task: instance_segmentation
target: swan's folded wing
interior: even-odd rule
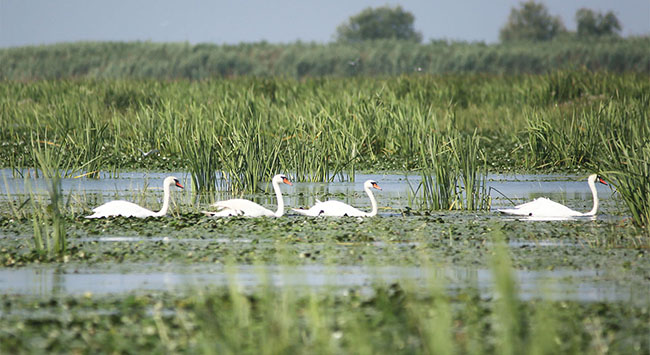
[[[296,213],[307,216],[318,216],[318,213],[313,210],[312,208],[308,209],[300,209],[292,208],[292,211],[296,212]]]
[[[274,216],[273,212],[258,204],[252,201],[244,199],[230,199],[232,200],[219,201],[211,205],[211,206],[215,207],[226,216],[234,216],[239,215],[249,217]]]
[[[530,202],[518,205],[511,209],[498,209],[499,212],[512,215],[542,217],[552,217],[556,216],[560,217],[565,216],[576,216],[581,215],[581,213],[573,210],[561,204],[546,198],[538,198]]]
[[[228,209],[222,209],[219,211],[202,211],[203,214],[209,217],[223,217],[242,216],[244,212]]]
[[[127,217],[137,217],[142,218],[152,216],[156,213],[131,202],[122,200],[117,200],[115,201],[111,201],[95,208],[91,211],[95,212],[91,215],[85,217],[88,218],[96,218],[120,216]]]
[[[349,205],[339,201],[333,200],[329,201],[321,202],[315,204],[315,205],[309,209],[317,212],[317,216],[343,217],[348,216],[352,217],[365,216],[368,214]]]

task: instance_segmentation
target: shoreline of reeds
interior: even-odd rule
[[[552,41],[491,44],[440,40],[421,44],[405,41],[386,40],[370,41],[355,44],[331,43],[322,44],[298,42],[286,44],[272,44],[263,42],[232,45],[138,42],[81,42],[0,49],[0,80],[29,80],[79,78],[116,79],[122,78],[173,80],[182,79],[200,80],[251,76],[300,78],[321,77],[391,76],[409,74],[460,74],[477,73],[505,75],[529,73],[538,74],[585,68],[592,71],[631,72],[646,75],[650,73],[650,37],[641,37],[586,39],[560,39]]]

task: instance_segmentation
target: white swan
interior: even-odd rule
[[[260,217],[264,216],[271,217],[281,217],[284,213],[284,203],[282,193],[279,184],[281,183],[293,185],[285,175],[279,174],[273,177],[272,182],[273,188],[276,194],[278,206],[277,211],[274,212],[252,201],[243,199],[232,199],[223,201],[219,201],[211,205],[220,209],[216,212],[206,211],[202,211],[205,215],[213,217],[227,217],[232,216],[255,217]]]
[[[563,205],[546,198],[538,198],[530,202],[518,205],[511,209],[500,209],[499,212],[506,214],[522,216],[537,217],[569,217],[594,216],[597,212],[599,203],[597,195],[597,191],[595,185],[595,181],[607,185],[607,183],[595,174],[593,174],[588,177],[588,184],[593,196],[593,207],[591,211],[584,213],[573,210]]]
[[[118,216],[143,218],[148,217],[157,217],[166,215],[169,207],[170,193],[170,186],[174,185],[182,189],[183,187],[176,177],[170,176],[163,180],[164,195],[163,200],[163,206],[159,212],[154,212],[131,202],[123,200],[118,200],[109,202],[97,207],[91,211],[95,212],[91,215],[85,217],[87,218],[97,218]]]
[[[370,213],[365,212],[339,201],[332,200],[323,202],[316,200],[318,202],[315,205],[308,209],[291,209],[300,214],[308,216],[322,216],[341,217],[345,216],[356,217],[371,217],[376,215],[378,210],[377,202],[370,188],[381,190],[376,181],[372,180],[367,180],[364,184],[364,189],[370,199],[372,208]]]

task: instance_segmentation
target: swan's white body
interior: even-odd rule
[[[323,202],[316,200],[318,202],[315,205],[308,209],[291,209],[294,211],[302,215],[311,216],[318,216],[341,217],[347,216],[354,217],[371,217],[377,215],[378,208],[376,200],[371,190],[373,188],[380,190],[381,189],[374,180],[367,180],[364,184],[364,189],[370,199],[372,208],[370,212],[365,212],[339,201],[332,200]]]
[[[538,198],[530,202],[518,205],[511,209],[500,209],[499,212],[506,214],[533,217],[573,217],[594,216],[597,212],[599,204],[595,182],[606,184],[602,179],[598,178],[596,174],[591,174],[588,179],[588,184],[593,196],[593,207],[591,211],[584,213],[573,210],[561,204],[546,198]]]
[[[292,184],[285,175],[279,174],[272,178],[272,183],[277,199],[278,207],[276,213],[252,201],[243,199],[233,199],[222,201],[218,201],[210,206],[218,208],[219,210],[215,212],[209,211],[202,211],[205,215],[213,217],[228,217],[232,216],[255,217],[281,217],[284,213],[284,203],[282,193],[279,185],[281,182],[292,186]]]
[[[180,188],[184,188],[174,176],[166,177],[163,183],[164,196],[163,197],[163,205],[160,211],[154,212],[131,202],[123,200],[118,200],[109,202],[95,208],[92,215],[86,216],[86,218],[91,218],[114,217],[118,216],[143,218],[150,217],[157,217],[166,215],[169,207],[170,193],[170,186],[174,185]]]

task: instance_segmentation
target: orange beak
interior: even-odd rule
[[[284,180],[283,181],[284,183],[289,185],[292,186],[291,180],[290,182],[286,177],[282,179]]]
[[[381,186],[380,188],[379,185],[376,183],[374,183],[372,184],[373,188],[380,190],[382,190]]]
[[[183,185],[179,184],[181,183],[177,181],[175,183],[176,186],[182,189],[184,189]]]
[[[599,183],[606,185],[608,185],[603,179],[599,177],[598,180]]]

